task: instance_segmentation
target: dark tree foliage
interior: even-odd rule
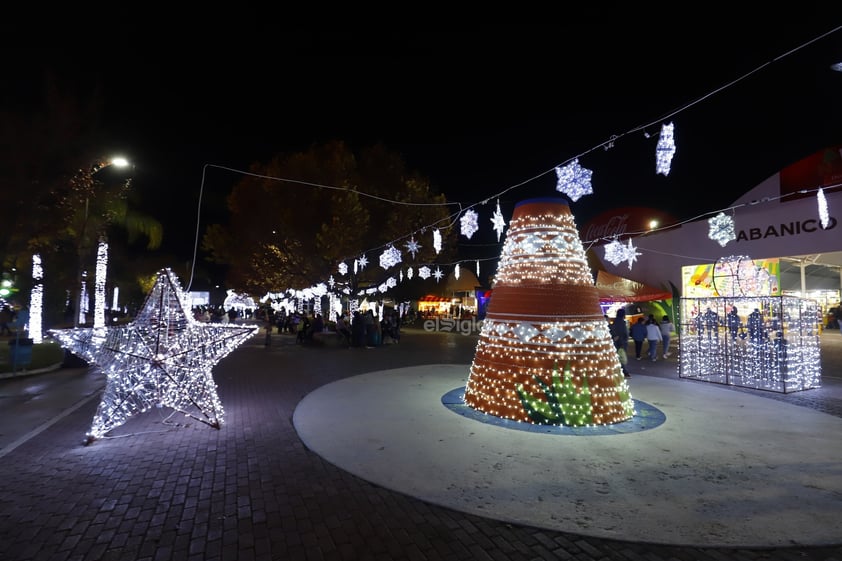
[[[449,261],[455,253],[456,234],[444,194],[435,194],[427,179],[407,169],[402,157],[380,145],[366,148],[355,154],[341,140],[311,147],[305,152],[277,156],[265,165],[255,164],[228,196],[229,223],[210,225],[201,242],[213,262],[229,266],[227,283],[240,291],[261,295],[271,292],[306,288],[333,278],[354,291],[369,286],[376,286],[397,274],[398,267],[385,270],[379,266],[379,257],[392,241],[402,253],[402,268]],[[435,226],[442,231],[443,251],[437,256],[432,246],[432,230]],[[405,245],[413,235],[422,247],[414,259]],[[370,264],[353,275],[353,262],[365,254]],[[348,264],[349,276],[339,276],[337,266],[341,262]]]

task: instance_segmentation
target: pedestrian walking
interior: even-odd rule
[[[647,337],[647,331],[644,318],[641,315],[630,328],[630,334],[635,346],[635,356],[636,360],[641,360],[641,357],[644,343]]]
[[[666,359],[670,357],[669,349],[671,337],[671,334],[674,330],[674,325],[671,321],[668,315],[664,315],[660,324],[660,328],[662,337],[663,358]]]
[[[657,359],[657,352],[659,344],[663,339],[661,329],[657,321],[654,317],[650,317],[646,324],[648,345],[648,352],[650,360],[654,363]]]

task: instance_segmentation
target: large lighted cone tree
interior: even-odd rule
[[[483,323],[465,392],[465,403],[474,409],[503,418],[539,424],[574,426],[604,425],[626,421],[634,416],[634,404],[600,305],[598,294],[569,204],[564,198],[527,199],[516,205],[504,243],[491,297]]]

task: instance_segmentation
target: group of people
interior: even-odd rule
[[[648,352],[649,360],[653,362],[657,361],[660,345],[662,358],[666,359],[670,356],[669,349],[671,335],[674,330],[674,326],[669,317],[665,314],[660,322],[650,313],[646,319],[640,316],[630,328],[627,323],[625,310],[619,309],[613,321],[608,325],[621,365],[623,374],[627,378],[631,377],[627,367],[628,358],[627,351],[629,338],[635,343],[635,360],[641,360],[644,346],[644,342],[648,342]]]
[[[639,317],[635,323],[630,327],[630,335],[635,345],[635,356],[636,360],[641,360],[644,346],[644,342],[648,342],[647,352],[649,359],[653,362],[657,361],[659,352],[657,347],[661,346],[661,356],[665,359],[670,357],[669,348],[671,334],[674,330],[674,326],[668,315],[663,316],[660,322],[654,317],[654,314],[649,314],[647,318]]]
[[[324,332],[334,332],[343,338],[345,344],[349,347],[373,348],[381,345],[387,340],[397,344],[401,337],[401,320],[396,310],[385,314],[382,319],[376,317],[372,310],[361,311],[357,309],[349,319],[347,314],[338,315],[333,326],[327,324],[321,314],[292,313],[268,311],[264,312],[268,347],[272,329],[277,328],[277,333],[290,333],[296,335],[296,342],[303,344],[313,340],[314,334]]]

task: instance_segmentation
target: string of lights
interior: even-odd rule
[[[556,189],[565,192],[563,174],[569,175],[568,168],[572,168],[573,175],[584,175],[584,177],[574,177],[575,187],[566,193],[574,201],[584,194],[590,194],[590,171],[578,165],[578,160],[599,149],[608,150],[614,147],[619,140],[642,131],[646,139],[652,136],[648,130],[660,123],[662,127],[656,152],[658,173],[668,174],[668,165],[661,161],[663,149],[660,140],[666,132],[672,138],[672,122],[667,125],[666,121],[726,90],[814,43],[841,30],[842,26],[838,26],[787,51],[695,99],[670,111],[658,118],[633,127],[625,132],[612,135],[609,139],[596,144],[550,168],[509,186],[496,193],[479,201],[471,203],[452,201],[441,203],[419,203],[396,200],[356,190],[360,196],[367,197],[398,206],[457,206],[458,210],[446,217],[379,246],[360,251],[360,255],[384,249],[388,251],[401,241],[419,236],[430,230],[437,234],[440,229],[448,230],[462,221],[462,234],[470,239],[478,226],[478,217],[473,209],[494,199],[499,199],[510,192],[542,178],[551,173],[559,174],[559,185]],[[207,170],[212,167],[248,176],[274,181],[291,183],[316,188],[346,191],[345,187],[259,174],[217,164],[204,164],[200,188],[195,244],[189,281],[185,290],[189,291],[192,283],[199,242],[202,198]],[[627,238],[675,228],[708,216],[721,215],[744,206],[772,202],[789,195],[785,195],[706,212],[692,218],[642,231],[624,234]],[[502,217],[495,214],[491,220],[498,235],[498,241],[505,226]],[[820,193],[840,188],[838,183],[821,189],[801,190],[798,194]],[[597,238],[582,241],[588,248],[612,238]],[[636,257],[630,243],[625,255]],[[668,148],[670,159],[675,149],[673,145]],[[472,258],[455,262],[456,264],[476,260]],[[349,255],[340,265],[344,265],[345,260],[357,260]],[[584,180],[584,192],[578,181]],[[498,259],[493,257],[485,260]]]

